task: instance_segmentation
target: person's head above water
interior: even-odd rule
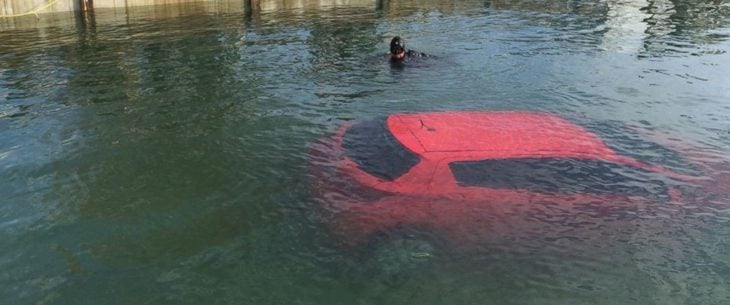
[[[396,36],[391,40],[390,45],[390,51],[391,59],[396,60],[402,60],[405,58],[406,54],[405,41],[398,36]]]

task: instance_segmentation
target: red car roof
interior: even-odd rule
[[[606,156],[615,154],[597,136],[580,127],[554,115],[544,113],[522,112],[432,112],[428,113],[402,114],[390,115],[387,120],[388,128],[398,140],[411,150],[418,153],[437,152],[485,152],[489,156],[501,157],[520,156],[565,155],[585,154]]]

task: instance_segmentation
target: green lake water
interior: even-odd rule
[[[710,195],[705,202],[657,207],[618,228],[596,226],[591,233],[576,233],[568,217],[551,225],[566,236],[518,240],[476,253],[457,253],[431,258],[395,278],[369,272],[350,252],[341,250],[332,239],[310,196],[309,144],[344,123],[399,112],[459,110],[523,110],[552,112],[583,122],[622,124],[652,131],[671,146],[709,168],[730,168],[730,4],[726,1],[447,1],[401,2],[393,0],[370,5],[298,6],[296,2],[271,9],[249,10],[242,5],[188,4],[171,12],[169,7],[145,7],[123,12],[97,9],[93,23],[62,14],[35,26],[32,17],[21,26],[6,23],[0,29],[0,304],[9,304],[515,304],[730,304],[730,198]],[[381,58],[394,34],[406,38],[409,47],[436,57],[416,65],[396,68]],[[645,146],[628,147],[637,154],[652,155]],[[605,136],[619,138],[624,135],[604,128]]]

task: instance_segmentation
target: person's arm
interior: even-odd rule
[[[411,57],[431,57],[431,56],[425,53],[416,51],[414,50],[408,50],[408,56]]]

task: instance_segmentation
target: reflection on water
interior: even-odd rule
[[[116,304],[209,303],[400,304],[409,303],[582,304],[727,304],[730,267],[729,197],[721,193],[730,181],[728,150],[730,139],[730,86],[728,65],[730,6],[724,1],[675,1],[438,1],[266,2],[254,10],[239,3],[217,2],[116,10],[97,9],[92,24],[64,14],[44,16],[40,21],[17,20],[0,24],[0,195],[4,199],[0,207],[0,298],[10,304]],[[534,215],[535,234],[487,245],[477,253],[451,253],[431,259],[392,280],[361,268],[358,255],[338,248],[329,236],[309,188],[309,144],[345,121],[370,118],[394,112],[456,109],[549,111],[581,122],[638,157],[676,168],[677,156],[633,139],[640,136],[678,151],[705,172],[713,172],[712,191],[698,195],[698,202],[647,206],[622,223],[596,220],[599,214],[558,211]],[[367,59],[384,54],[393,34],[406,37],[409,47],[438,57],[426,66],[397,68]],[[629,126],[635,133],[609,126]]]
[[[352,8],[373,9],[382,0],[274,0],[272,1],[261,1],[255,9],[259,9],[262,11],[280,11],[287,10],[291,11],[308,10],[317,10],[330,9],[340,7]]]
[[[644,50],[646,54],[660,56],[665,53],[687,53],[694,55],[705,53],[724,53],[728,50],[716,49],[697,49],[696,43],[710,44],[725,41],[730,35],[725,29],[728,25],[730,14],[730,7],[720,1],[702,1],[698,2],[688,1],[650,1],[647,6],[640,8],[646,15],[646,24]]]

